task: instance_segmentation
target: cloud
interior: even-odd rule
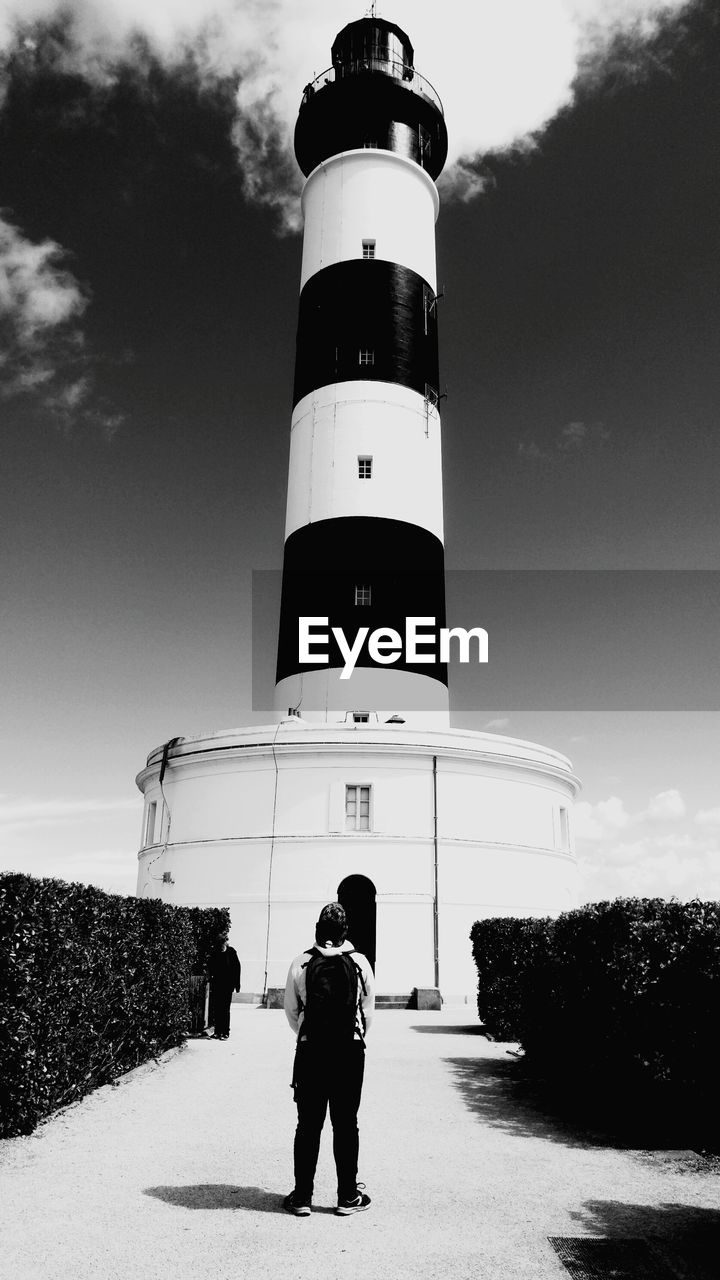
[[[720,849],[712,847],[690,849],[681,844],[677,848],[658,847],[658,842],[651,837],[627,843],[620,843],[606,850],[582,851],[579,858],[582,901],[593,901],[620,896],[640,896],[677,897],[685,901],[695,897],[710,900],[720,897]]]
[[[660,793],[651,799],[646,809],[633,814],[628,813],[622,800],[616,796],[592,804],[586,801],[578,802],[574,808],[576,834],[580,840],[597,841],[608,840],[630,825],[637,826],[646,823],[676,823],[686,816],[686,807],[682,796],[678,790],[672,789]],[[673,834],[669,839],[674,841],[678,838]]]
[[[292,153],[292,135],[303,85],[329,65],[331,40],[343,25],[358,18],[357,0],[304,0],[302,6],[294,0],[81,0],[0,0],[0,48],[19,48],[34,54],[34,24],[70,17],[73,39],[62,49],[62,65],[100,81],[114,75],[119,62],[133,57],[133,39],[140,35],[165,62],[182,61],[189,49],[205,77],[239,77],[235,141],[248,197],[277,207],[289,225],[297,226],[296,194],[300,180]],[[418,70],[432,81],[443,100],[450,136],[449,166],[441,181],[447,195],[466,200],[483,191],[486,181],[476,157],[518,145],[532,146],[534,135],[573,98],[573,84],[584,59],[607,47],[620,29],[646,39],[655,32],[660,16],[685,8],[685,0],[511,0],[476,6],[468,0],[447,0],[439,22],[437,6],[429,0],[394,0],[392,18],[411,35]]]
[[[546,460],[556,458],[562,455],[575,455],[600,449],[611,437],[611,432],[601,422],[589,424],[578,420],[564,425],[545,446],[541,447],[534,439],[524,438],[516,441],[516,449],[518,456],[533,460],[541,459]]]
[[[69,428],[81,422],[100,428],[108,435],[112,435],[124,418],[114,407],[96,401],[90,354],[87,349],[81,322],[89,302],[89,293],[68,268],[66,251],[51,239],[33,242],[15,225],[0,215],[0,399],[8,400],[32,395],[59,426]]]
[[[510,725],[510,717],[500,717],[491,719],[482,726],[482,729],[488,731],[505,729]]]
[[[539,459],[547,456],[535,440],[521,440],[517,442],[517,453],[519,457],[523,457],[532,460]]]
[[[590,445],[602,445],[610,438],[611,432],[601,423],[588,424],[582,421],[572,421],[562,428],[556,445],[561,451],[570,452],[579,452],[585,449]]]
[[[686,812],[685,802],[678,790],[674,789],[660,793],[653,798],[643,816],[652,822],[678,821],[684,817]]]
[[[701,810],[695,815],[694,822],[701,827],[707,827],[720,829],[720,807],[707,810]]]
[[[687,816],[685,803],[678,789],[670,789],[653,796],[643,810],[628,814],[622,802],[615,796],[594,805],[584,802],[575,806],[575,826],[580,877],[584,902],[625,895],[712,899],[720,896],[720,810],[699,811],[710,821],[696,824],[689,829],[677,826]]]
[[[50,239],[36,244],[26,238],[19,229],[0,216],[0,323],[3,339],[0,369],[3,375],[3,392],[33,390],[50,383],[56,374],[55,359],[59,346],[81,348],[83,338],[77,324],[88,303],[88,297],[66,266],[62,249]]]
[[[599,841],[614,835],[627,826],[631,819],[626,811],[622,800],[615,795],[606,800],[593,804],[583,801],[576,804],[573,811],[576,836],[579,840]]]

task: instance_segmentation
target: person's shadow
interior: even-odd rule
[[[144,1189],[144,1194],[176,1207],[194,1210],[247,1210],[266,1213],[285,1213],[283,1206],[284,1195],[258,1187],[223,1184],[196,1184],[181,1186],[157,1186]],[[314,1212],[334,1212],[332,1207],[316,1206]]]

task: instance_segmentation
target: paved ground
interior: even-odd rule
[[[335,1183],[328,1134],[323,1139],[313,1216],[298,1220],[280,1211],[281,1198],[292,1187],[291,1150],[295,1113],[289,1084],[294,1043],[283,1013],[235,1005],[230,1042],[192,1041],[55,1116],[30,1136],[0,1143],[0,1274],[16,1280],[188,1280],[273,1277],[279,1280],[417,1280],[428,1276],[456,1280],[566,1280],[569,1274],[548,1242],[548,1236],[636,1238],[648,1242],[656,1265],[649,1271],[604,1271],[604,1275],[703,1280],[720,1276],[720,1178],[716,1164],[685,1153],[650,1153],[606,1147],[551,1121],[518,1097],[507,1047],[482,1038],[470,1009],[445,1009],[441,1014],[379,1011],[370,1034],[361,1123],[360,1175],[374,1201],[369,1211],[351,1218],[334,1217]]]

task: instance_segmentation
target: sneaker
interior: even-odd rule
[[[371,1202],[370,1197],[364,1193],[365,1184],[359,1182],[356,1187],[357,1196],[347,1199],[340,1199],[334,1213],[339,1216],[345,1216],[366,1210],[369,1206]]]
[[[298,1199],[294,1190],[283,1201],[283,1208],[288,1212],[296,1216],[307,1216],[311,1214],[311,1204]]]

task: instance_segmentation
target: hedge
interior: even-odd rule
[[[720,1130],[715,1099],[715,1036],[720,997],[720,903],[695,901],[688,903],[658,899],[618,899],[589,905],[550,920],[490,919],[476,922],[470,934],[478,973],[478,1010],[481,1020],[496,1037],[520,1041],[528,1064],[537,1075],[608,1096],[620,1090],[625,1098],[659,1101],[685,1109],[689,1117],[704,1121],[715,1136]]]
[[[90,886],[11,873],[0,875],[0,1070],[4,1094],[0,1138],[31,1132],[43,1117],[172,1046],[181,1043],[190,1028],[189,975],[203,971],[217,930],[230,926],[227,910],[172,907],[153,899],[138,899],[109,894]]]
[[[474,958],[478,971],[478,1009],[481,1021],[496,1039],[522,1042],[528,1021],[532,1016],[535,997],[534,973],[546,963],[551,921],[547,919],[499,917],[476,922],[470,931]]]

